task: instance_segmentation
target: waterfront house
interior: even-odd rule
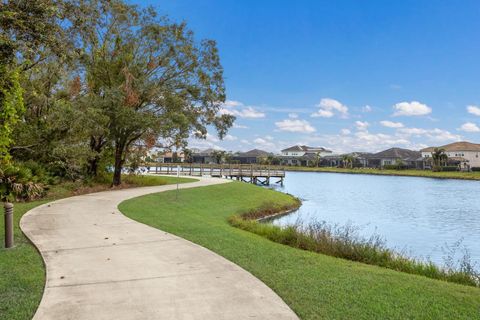
[[[372,154],[367,157],[367,166],[374,168],[382,168],[386,166],[391,165],[401,164],[405,167],[415,169],[423,169],[424,162],[421,156],[421,152],[407,149],[399,148],[392,148],[376,153]]]
[[[432,153],[434,152],[436,148],[443,149],[448,158],[448,165],[458,165],[461,169],[465,170],[469,170],[472,168],[480,168],[480,144],[473,143],[465,141],[456,142],[441,146],[435,147],[429,147],[421,150],[421,154],[427,166],[431,166]]]
[[[319,159],[324,156],[328,155],[333,152],[322,147],[311,147],[303,145],[296,145],[291,147],[281,150],[281,154],[278,158],[281,160],[281,164],[285,165],[304,166],[308,166],[312,164],[316,164]]]
[[[214,156],[214,152],[215,150],[211,148],[201,151],[196,151],[192,153],[192,162],[195,163],[209,164],[216,163],[216,160]]]
[[[273,154],[263,150],[258,149],[254,149],[246,152],[241,152],[234,154],[232,158],[233,162],[239,163],[242,164],[254,164],[259,163],[259,160]]]
[[[320,166],[327,167],[339,167],[343,166],[343,163],[346,156],[353,158],[353,167],[367,167],[368,161],[368,157],[372,154],[365,152],[352,152],[346,154],[328,155],[321,158]]]

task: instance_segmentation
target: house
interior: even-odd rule
[[[468,170],[474,167],[480,167],[480,144],[473,143],[465,141],[461,141],[437,147],[429,147],[421,150],[421,157],[426,161],[427,166],[431,165],[432,154],[436,148],[443,149],[448,158],[448,165],[456,165],[460,166],[463,170]]]
[[[259,162],[259,159],[268,157],[269,155],[273,155],[273,154],[266,151],[257,149],[255,149],[245,152],[240,152],[233,155],[232,160],[235,162],[242,164],[255,164]]]
[[[214,154],[215,150],[211,148],[201,151],[194,151],[192,154],[192,162],[195,163],[209,164],[216,163],[216,158],[215,160]]]
[[[296,145],[291,147],[281,150],[281,156],[279,156],[280,160],[283,165],[287,165],[308,166],[317,163],[321,157],[328,155],[333,152],[322,147],[311,147],[303,145]]]
[[[155,149],[157,150],[149,150],[146,154],[145,158],[143,159],[147,162],[168,163],[175,163],[184,162],[185,160],[185,153],[182,151],[175,151],[169,150],[163,149],[165,150],[161,150]]]
[[[328,155],[321,158],[320,166],[329,167],[338,167],[343,166],[344,158],[347,156],[353,158],[353,167],[367,167],[368,161],[368,157],[372,154],[365,152],[352,152],[352,153],[332,155]]]
[[[373,154],[369,155],[367,158],[367,166],[375,168],[381,168],[388,165],[393,165],[401,163],[408,168],[419,169],[423,169],[424,162],[421,156],[421,152],[407,149],[399,148],[392,148]]]
[[[185,153],[184,153],[181,151],[166,151],[158,158],[159,162],[168,163],[173,163],[184,162],[185,160]]]

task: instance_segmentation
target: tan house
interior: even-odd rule
[[[431,158],[435,148],[443,149],[447,155],[449,159],[449,161],[453,161],[460,165],[462,169],[469,169],[473,167],[480,167],[480,144],[473,143],[465,141],[462,141],[436,147],[429,147],[421,150],[422,156],[425,160]]]

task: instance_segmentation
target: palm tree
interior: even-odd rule
[[[434,167],[436,166],[437,167],[445,166],[446,165],[448,161],[448,157],[444,149],[440,148],[435,148],[433,152],[432,153],[432,159]]]
[[[346,168],[353,168],[354,157],[352,155],[348,154],[344,155],[343,154],[342,159],[343,167]]]

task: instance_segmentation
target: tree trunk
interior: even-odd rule
[[[112,184],[113,186],[117,186],[121,184],[121,175],[123,167],[124,161],[124,144],[120,143],[116,143],[115,150],[115,159],[114,172]]]
[[[96,156],[88,160],[87,168],[87,172],[89,176],[91,176],[96,177],[98,173],[98,166],[100,158],[99,156]]]
[[[91,176],[92,176],[96,177],[98,173],[98,169],[100,160],[101,159],[100,154],[105,144],[105,141],[102,136],[98,137],[92,136],[90,138],[90,148],[95,154],[96,155],[92,158],[88,160],[87,169],[87,173]]]

